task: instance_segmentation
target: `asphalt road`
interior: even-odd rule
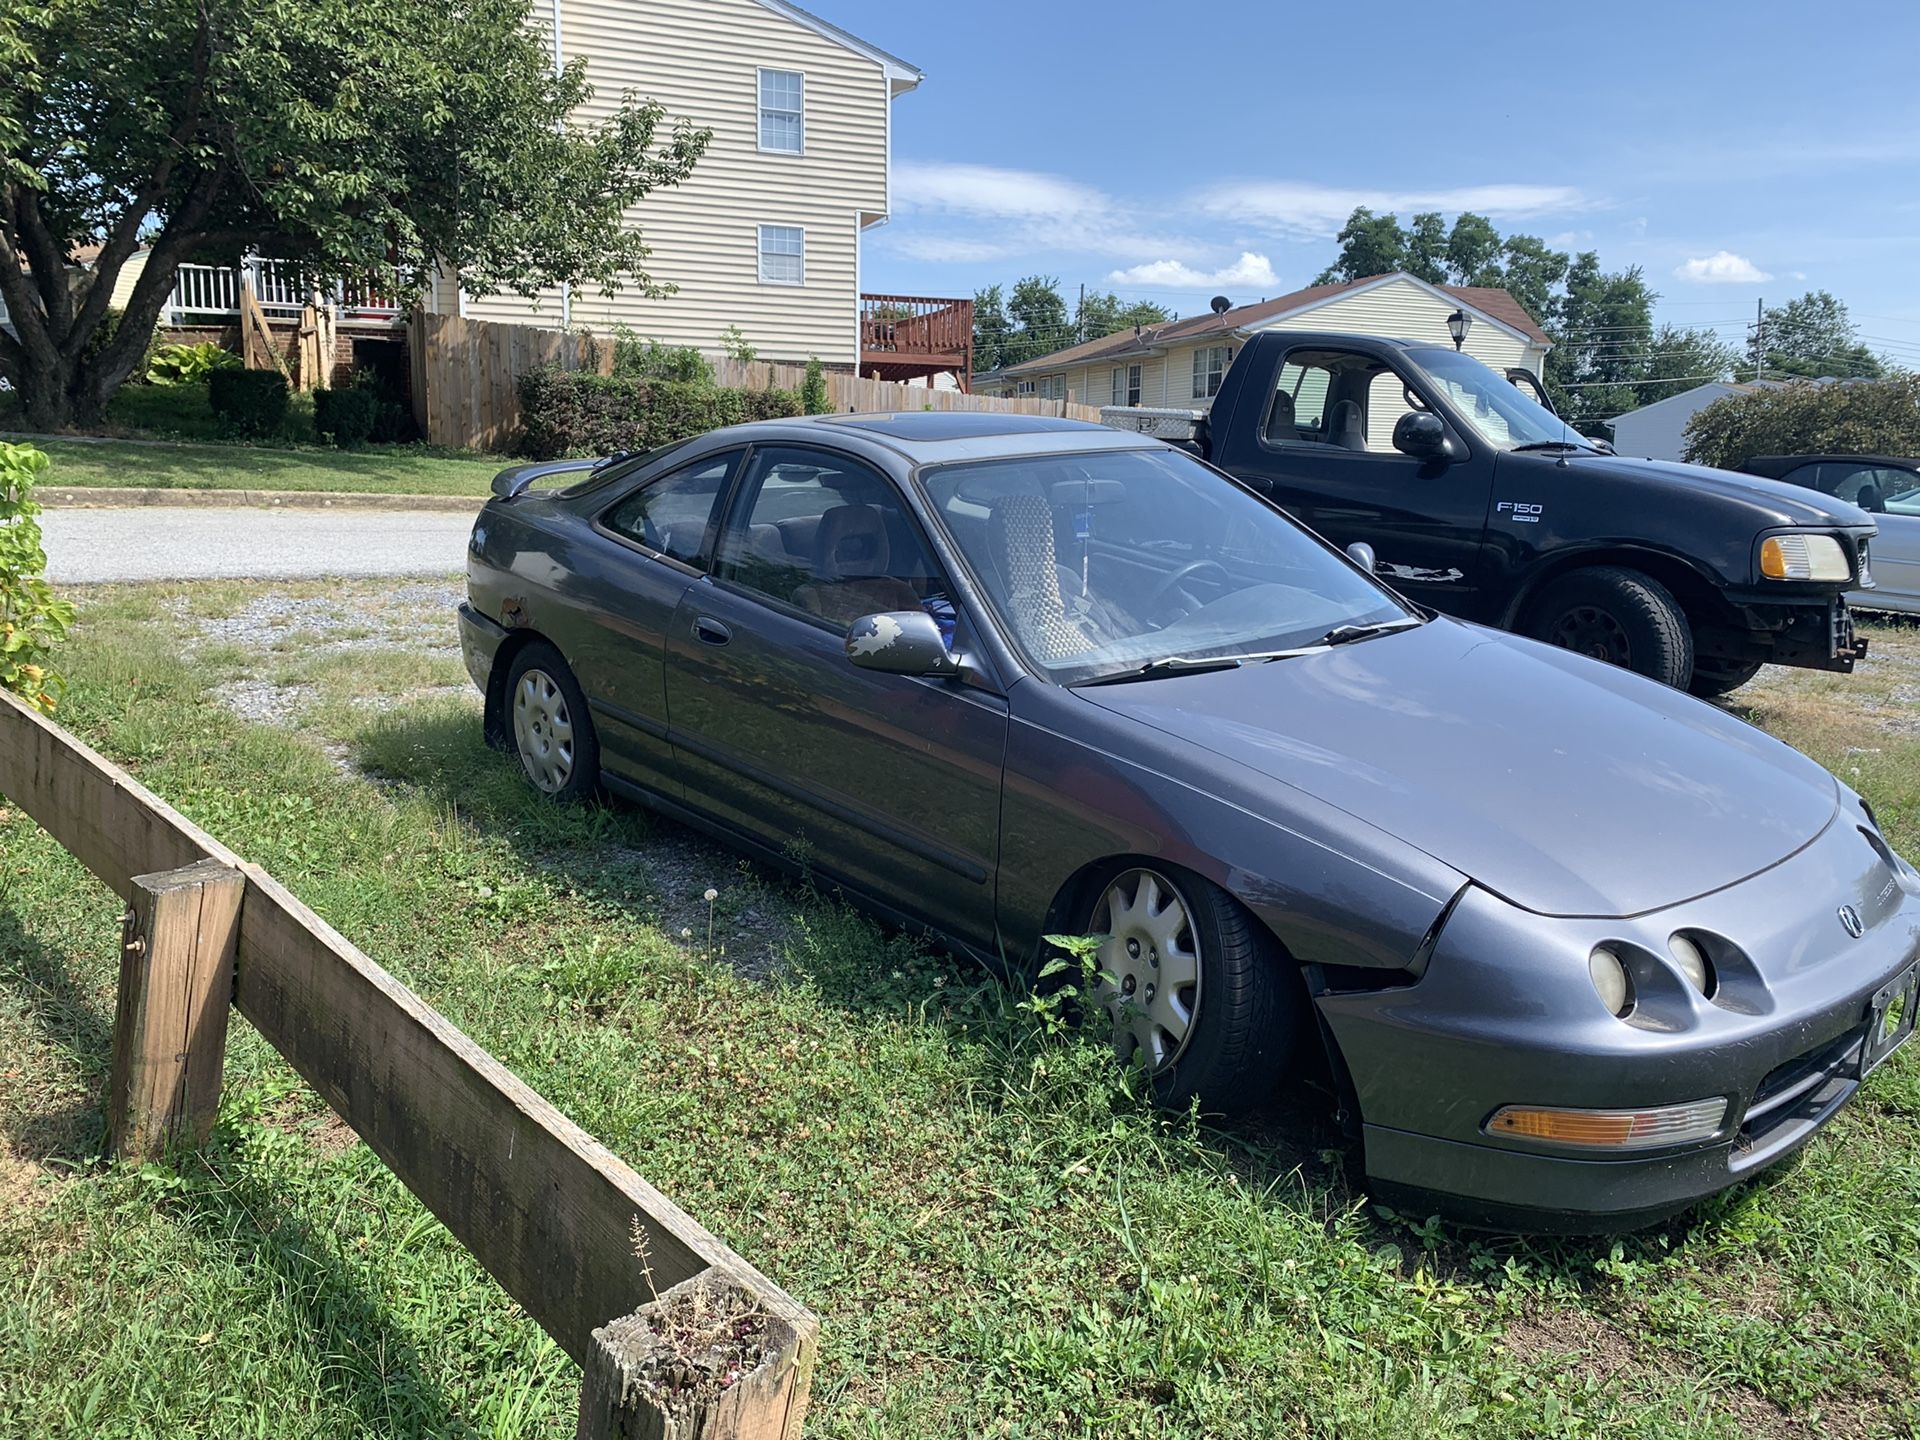
[[[47,509],[40,515],[50,581],[59,584],[204,578],[295,578],[442,575],[461,571],[473,514],[453,512],[142,506],[137,508]]]

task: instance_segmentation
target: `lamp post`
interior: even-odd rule
[[[1472,323],[1471,317],[1462,308],[1458,308],[1447,318],[1446,325],[1457,352],[1461,350]]]

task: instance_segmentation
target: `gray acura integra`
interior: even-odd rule
[[[885,917],[930,930],[990,964],[1027,965],[1050,932],[1096,933],[1118,1048],[1146,1065],[1169,1104],[1249,1109],[1320,1053],[1358,1129],[1370,1183],[1387,1198],[1502,1227],[1597,1231],[1648,1222],[1759,1171],[1804,1143],[1913,1029],[1920,875],[1890,849],[1863,800],[1800,754],[1709,705],[1620,669],[1415,608],[1251,491],[1174,448],[1094,425],[996,414],[920,413],[756,422],[634,458],[504,471],[472,534],[461,635],[493,741],[516,750],[532,783],[563,800],[604,787],[710,831],[776,865],[805,862]]]

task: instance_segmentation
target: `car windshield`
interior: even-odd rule
[[[1419,351],[1421,367],[1437,389],[1450,401],[1455,411],[1491,445],[1509,450],[1523,446],[1563,443],[1592,449],[1589,441],[1506,378],[1470,356],[1437,348]]]
[[[1202,664],[1314,645],[1344,628],[1417,623],[1415,612],[1264,502],[1177,450],[1157,448],[1060,454],[945,466],[922,472],[921,483],[941,523],[1027,658],[1061,684],[1075,684],[1150,670],[1157,663]]]

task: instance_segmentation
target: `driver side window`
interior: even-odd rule
[[[1397,454],[1391,442],[1394,425],[1409,409],[1403,377],[1373,358],[1350,352],[1314,349],[1288,354],[1279,371],[1263,437],[1272,445],[1318,445],[1356,453]]]

